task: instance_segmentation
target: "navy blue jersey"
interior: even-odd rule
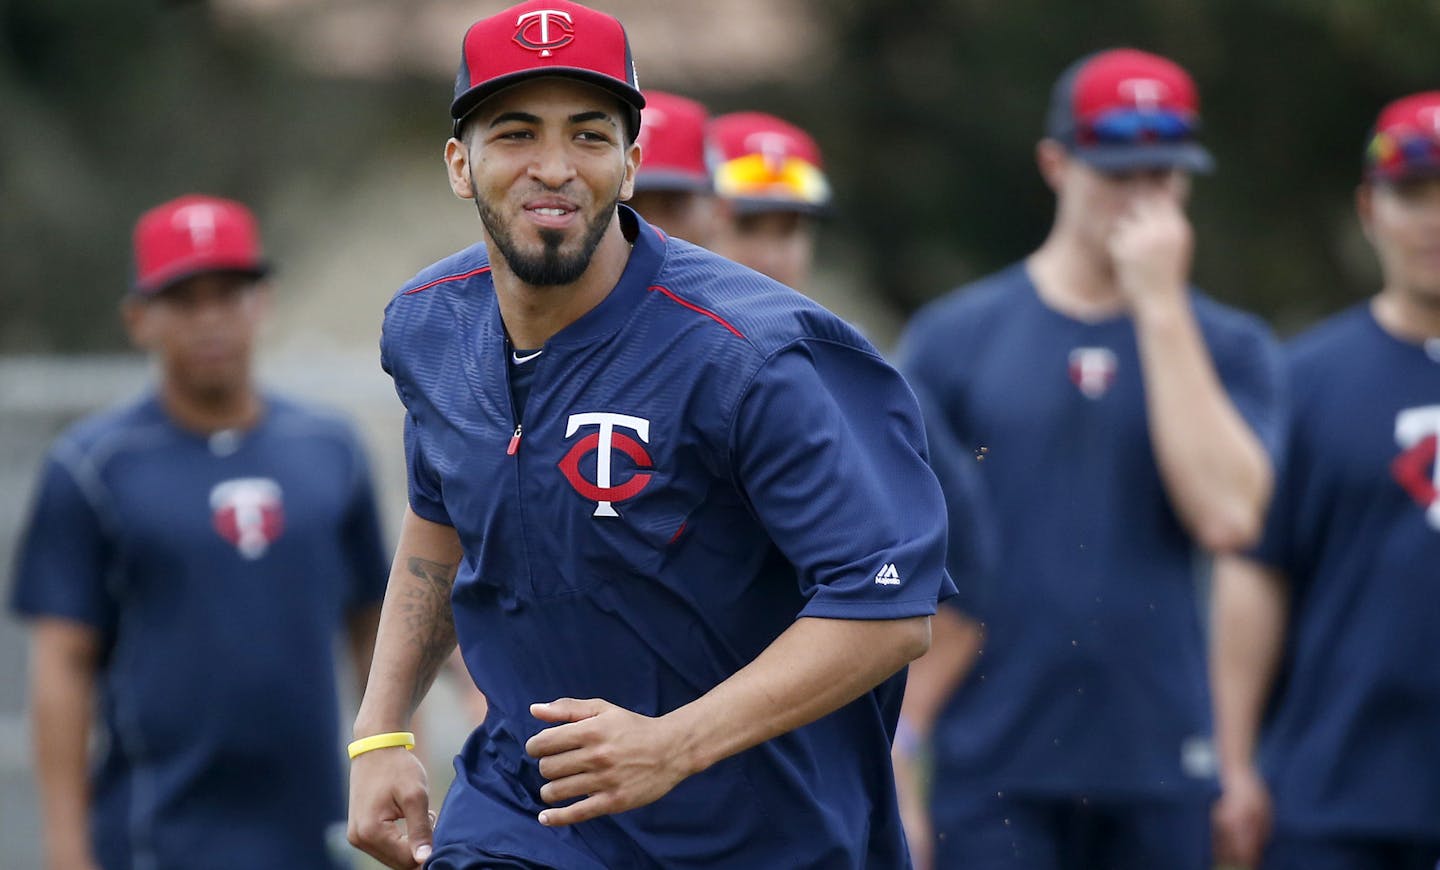
[[[84,420],[59,437],[45,464],[29,524],[22,540],[10,605],[20,616],[61,618],[92,626],[103,635],[98,705],[108,741],[94,773],[92,819],[97,856],[106,870],[191,868],[328,867],[344,809],[334,644],[349,610],[379,605],[387,573],[367,466],[349,426],[267,397],[263,419],[254,429],[205,437],[177,427],[152,396],[137,403]]]
[[[1440,838],[1440,571],[1440,471],[1435,462],[1440,425],[1440,350],[1398,340],[1383,330],[1363,304],[1337,316],[1293,341],[1288,350],[1294,397],[1290,444],[1258,558],[1289,577],[1291,602],[1283,672],[1262,741],[1262,761],[1273,788],[1278,824],[1298,832],[1331,835],[1392,835]]]
[[[623,207],[620,220],[635,244],[620,282],[599,305],[551,338],[534,361],[523,418],[517,420],[507,384],[507,341],[482,245],[428,267],[398,294],[387,310],[381,353],[406,409],[411,508],[423,518],[455,526],[466,552],[452,595],[456,629],[467,666],[490,703],[490,715],[457,760],[458,775],[437,832],[437,855],[446,842],[513,843],[514,854],[564,867],[595,866],[900,866],[905,862],[888,753],[904,679],[900,674],[830,716],[714,765],[650,806],[561,830],[536,823],[542,779],[522,744],[546,725],[528,715],[529,704],[561,697],[599,697],[647,716],[661,715],[695,700],[752,660],[798,617],[885,619],[928,615],[953,587],[944,572],[945,522],[941,491],[925,461],[925,440],[914,396],[894,370],[847,324],[793,291],[686,242],[666,238]]]
[[[903,370],[927,406],[942,414],[955,440],[984,458],[976,463],[998,535],[995,577],[972,607],[986,625],[985,649],[973,672],[940,713],[934,737],[937,804],[952,790],[1041,796],[1080,793],[1126,797],[1192,793],[1213,788],[1205,657],[1199,615],[1196,549],[1170,505],[1153,457],[1134,324],[1124,315],[1089,324],[1066,317],[1043,303],[1021,263],[939,300],[917,315],[902,344]],[[1272,450],[1279,439],[1279,357],[1262,323],[1193,294],[1193,309],[1224,386],[1242,415]]]

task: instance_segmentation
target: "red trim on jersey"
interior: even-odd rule
[[[741,332],[723,318],[713,312],[692,303],[680,297],[667,288],[659,285],[652,285],[648,290],[660,292],[675,302],[688,309],[705,316],[717,322],[737,337],[744,339],[745,337]]]
[[[672,536],[668,543],[673,544],[679,539],[684,532],[688,524],[688,521],[682,521],[680,526]]]
[[[452,281],[461,280],[491,271],[491,266],[486,266],[477,268],[465,273],[456,274],[439,278],[415,288],[405,291],[403,295],[412,295],[428,289],[440,284]]]

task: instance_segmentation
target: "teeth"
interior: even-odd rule
[[[538,214],[549,216],[562,216],[566,213],[565,209],[549,207],[541,207],[534,210]]]

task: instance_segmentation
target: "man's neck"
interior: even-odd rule
[[[597,246],[588,267],[578,280],[568,285],[534,286],[519,280],[492,244],[492,275],[503,322],[513,345],[518,348],[535,349],[542,347],[550,338],[580,318],[604,300],[618,283],[628,262],[632,243],[626,240],[618,214]]]
[[[1399,339],[1418,343],[1440,337],[1440,300],[1430,298],[1420,293],[1402,288],[1387,286],[1372,300],[1371,310],[1378,323],[1388,332]]]
[[[1121,314],[1126,310],[1125,299],[1118,286],[1109,259],[1102,252],[1093,250],[1073,235],[1052,230],[1051,236],[1026,260],[1029,273],[1043,302],[1051,308],[1076,319],[1090,321],[1104,319]]]
[[[232,390],[201,393],[186,390],[172,380],[166,379],[160,385],[160,400],[167,414],[182,428],[196,433],[207,434],[229,429],[248,429],[257,424],[263,412],[263,403],[250,381]]]

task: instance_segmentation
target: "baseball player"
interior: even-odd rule
[[[1332,870],[1433,870],[1440,861],[1440,766],[1435,748],[1440,729],[1440,619],[1435,584],[1440,556],[1440,467],[1435,462],[1440,416],[1440,91],[1408,96],[1385,107],[1373,128],[1356,202],[1361,224],[1379,256],[1383,284],[1377,296],[1329,319],[1291,342],[1286,356],[1293,395],[1289,445],[1263,542],[1252,554],[1224,559],[1216,566],[1213,665],[1223,795],[1215,811],[1216,858],[1240,866]]]
[[[823,170],[820,151],[813,138],[796,126],[773,115],[757,112],[738,112],[716,117],[710,124],[708,138],[715,188],[720,204],[712,248],[720,254],[801,291],[808,290],[815,251],[818,218],[828,212],[832,191]]]
[[[84,420],[60,435],[45,463],[16,568],[11,607],[32,624],[30,707],[48,870],[159,870],[341,867],[345,853],[334,641],[344,631],[360,678],[367,673],[386,572],[369,472],[356,437],[347,424],[259,390],[252,377],[253,346],[270,299],[256,222],[244,205],[196,194],[157,205],[141,217],[135,229],[135,282],[122,308],[130,335],[158,364],[156,389],[128,405]],[[92,710],[104,728],[98,756],[90,754]]]
[[[478,21],[466,33],[446,152],[453,192],[476,203],[485,241],[422,270],[387,307],[381,358],[407,408],[409,505],[382,618],[371,681],[356,721],[351,778],[351,840],[392,867],[465,868],[900,867],[906,860],[888,754],[907,662],[925,650],[937,597],[948,594],[942,493],[926,462],[922,421],[905,382],[850,326],[796,292],[650,226],[624,205],[643,155],[634,143],[642,104],[621,22],[565,0],[537,0]],[[491,711],[457,757],[455,779],[431,832],[423,767],[406,749],[409,716],[456,638]]]
[[[1028,259],[945,297],[916,316],[903,343],[903,371],[945,428],[974,453],[999,536],[995,579],[968,611],[937,618],[931,657],[950,667],[916,668],[911,688],[929,717],[909,723],[934,752],[930,838],[936,865],[947,868],[1208,868],[1209,806],[1215,791],[1203,646],[1196,597],[1197,551],[1227,552],[1250,545],[1260,532],[1280,429],[1278,352],[1261,322],[1208,299],[1188,286],[1192,241],[1184,210],[1192,173],[1211,169],[1211,155],[1197,142],[1198,104],[1194,83],[1178,65],[1153,54],[1123,48],[1083,57],[1057,81],[1036,162],[1057,199],[1051,235]]]
[[[704,246],[710,245],[716,218],[716,207],[705,151],[705,135],[708,113],[704,106],[696,101],[662,91],[646,90],[640,130],[637,140],[644,158],[635,176],[634,192],[628,202],[647,222],[673,236]]]

